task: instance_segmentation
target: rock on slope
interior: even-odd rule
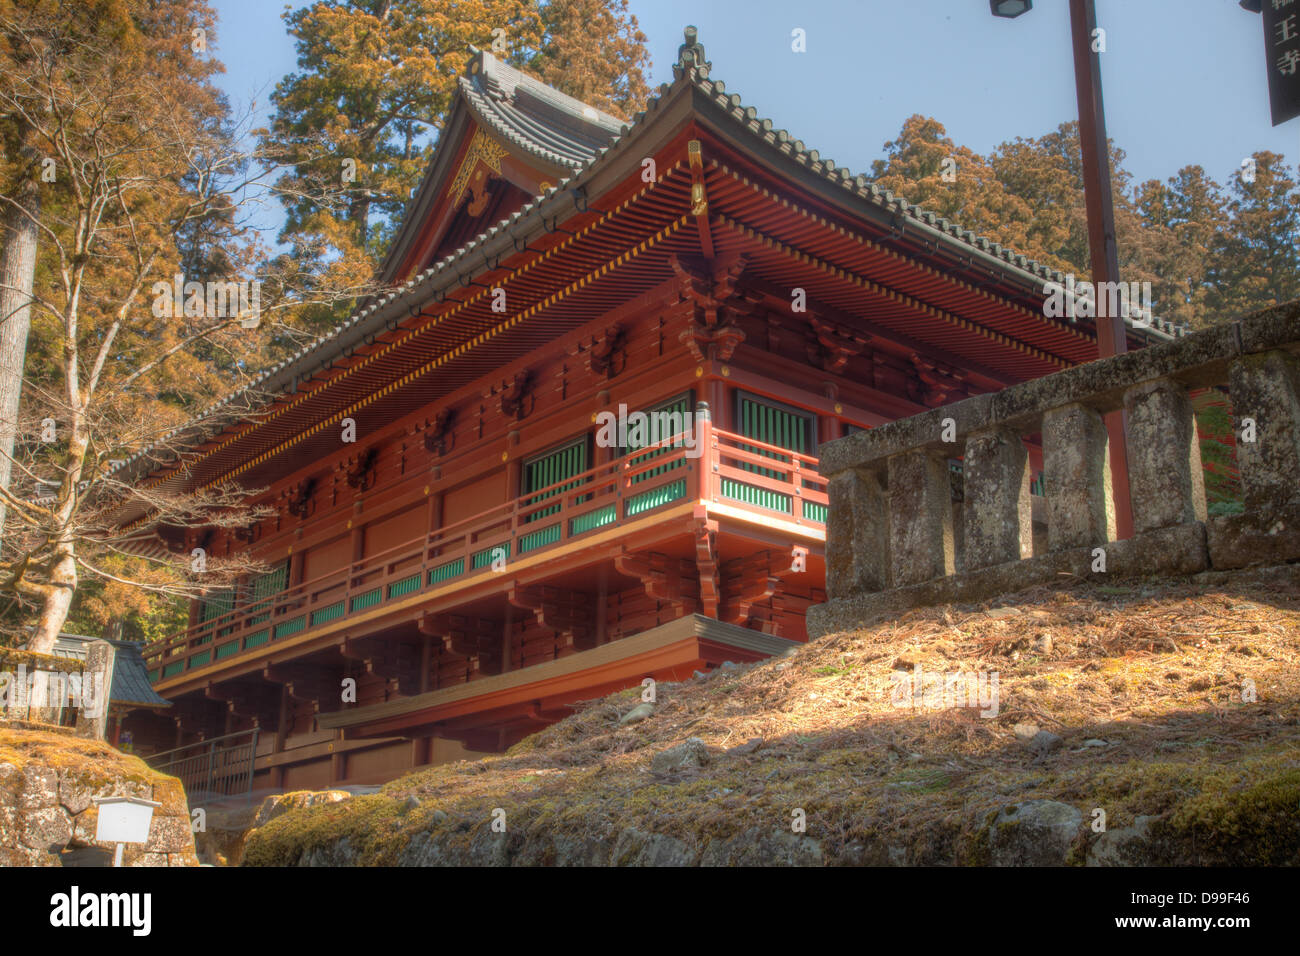
[[[180,781],[149,768],[140,758],[122,753],[103,742],[51,731],[0,729],[0,866],[61,866],[63,851],[94,847],[111,853],[113,846],[94,841],[98,813],[92,798],[108,796],[137,796],[163,804],[154,811],[148,844],[125,846],[123,863],[130,866],[198,866],[186,797]]]
[[[250,836],[243,865],[854,865],[1126,865],[1300,864],[1300,567],[1118,587],[1077,584],[1067,590],[1036,590],[985,606],[925,609],[801,647],[787,657],[747,667],[725,667],[681,684],[659,686],[651,715],[635,722],[619,722],[639,703],[640,687],[596,702],[495,758],[440,766],[399,779],[374,795],[286,813]],[[926,675],[998,678],[997,708],[944,693]]]

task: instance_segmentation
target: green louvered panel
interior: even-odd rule
[[[448,581],[464,573],[464,558],[460,558],[433,568],[429,571],[429,583],[433,584]]]
[[[661,486],[631,497],[627,500],[626,515],[631,517],[676,500],[686,496],[686,479],[680,480]]]
[[[803,519],[821,524],[825,524],[828,516],[828,506],[824,504],[811,502],[805,500],[803,503]]]
[[[264,629],[246,637],[244,641],[244,647],[246,650],[266,644],[270,636],[270,629]]]
[[[557,483],[587,470],[587,444],[585,438],[549,454],[525,463],[523,481],[525,495]],[[531,506],[578,486],[579,482],[575,481],[525,499],[525,506]],[[542,509],[528,516],[525,521],[532,522],[556,513],[561,508],[558,504]]]
[[[297,617],[276,625],[273,630],[273,639],[277,639],[300,632],[306,628],[307,624],[305,615],[300,615]]]
[[[266,611],[255,615],[249,619],[249,624],[260,624],[270,619],[270,599],[284,591],[287,587],[288,573],[288,561],[253,580],[251,591],[252,603],[249,608],[250,612],[266,607]]]
[[[212,651],[208,650],[198,654],[192,655],[189,659],[189,667],[192,668],[204,666],[210,663],[212,658]]]
[[[721,492],[723,496],[754,506],[792,515],[792,500],[791,496],[781,494],[730,479],[723,479],[721,483]]]
[[[390,599],[408,594],[420,588],[423,575],[421,571],[392,583],[388,587],[387,597]]]
[[[644,441],[634,440],[643,436],[629,435],[627,448],[625,453],[630,454],[650,443],[649,439],[663,440],[671,436],[677,425],[691,425],[689,418],[689,398],[684,396],[665,405],[654,408],[646,413],[656,425],[651,428],[652,434],[644,437]],[[635,484],[685,465],[685,460],[680,457],[661,466],[631,477],[631,483]],[[661,447],[631,459],[630,464],[634,467],[673,453],[672,447]],[[677,416],[674,421],[668,417],[673,415]]]
[[[471,557],[471,569],[477,569],[491,565],[494,558],[494,553],[499,550],[504,552],[503,556],[508,559],[510,555],[510,542],[504,542],[475,553]]]
[[[310,621],[312,626],[338,619],[344,615],[345,602],[341,600],[311,612]]]
[[[1030,490],[1031,495],[1045,497],[1045,476],[1043,472],[1039,472],[1037,476],[1031,481]]]
[[[228,613],[234,609],[234,589],[222,589],[213,592],[204,599],[201,604],[199,617],[200,623],[206,623]]]
[[[182,673],[185,668],[185,660],[171,662],[163,667],[163,678],[167,678]]]
[[[151,683],[156,683],[159,678],[159,673],[158,669],[153,669],[148,672],[148,676]]]
[[[225,659],[237,653],[239,649],[239,641],[232,641],[225,644],[217,646],[215,654],[217,660]]]
[[[379,603],[382,599],[382,590],[379,586],[354,597],[350,601],[350,610],[353,612],[371,607]]]
[[[561,536],[561,526],[559,522],[519,537],[519,553],[523,554],[560,540]]]
[[[570,535],[577,535],[613,523],[617,517],[617,510],[614,505],[610,505],[576,517],[570,522]]]
[[[807,454],[812,444],[812,421],[806,417],[741,395],[739,403],[740,431],[744,435],[765,443]],[[756,506],[793,515],[793,502],[791,496],[774,492],[731,479],[723,479],[721,484],[722,495]],[[769,469],[750,463],[741,463],[740,468],[771,478],[786,478],[788,470]],[[773,452],[741,444],[741,449],[768,457],[784,464],[790,461],[789,457]]]
[[[233,589],[221,589],[210,594],[201,602],[199,619],[201,624],[207,623],[233,611],[235,603],[235,593]],[[231,632],[229,628],[220,628],[217,633],[222,636]],[[211,634],[201,639],[198,643],[207,643],[211,638]]]

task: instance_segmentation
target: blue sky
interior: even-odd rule
[[[1034,10],[1015,20],[994,19],[985,0],[631,0],[630,6],[648,40],[654,85],[668,80],[685,23],[696,24],[716,78],[775,123],[851,172],[865,172],[913,112],[931,115],[944,123],[952,140],[982,153],[1015,136],[1036,137],[1077,116],[1066,0],[1037,0]],[[1102,66],[1109,136],[1124,150],[1135,181],[1170,177],[1182,166],[1200,163],[1220,183],[1248,156],[1261,148],[1284,154],[1293,168],[1300,157],[1300,118],[1275,128],[1270,127],[1261,17],[1241,10],[1236,0],[1097,0],[1099,25],[1108,31]],[[236,105],[263,111],[274,83],[295,67],[295,53],[276,4],[258,0],[215,0],[220,29],[216,54],[228,68],[220,83]],[[806,31],[807,53],[791,52],[791,31]]]

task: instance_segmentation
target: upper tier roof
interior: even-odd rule
[[[590,162],[601,148],[610,144],[624,124],[621,120],[565,94],[508,65],[485,51],[476,51],[475,59],[471,61],[469,75],[458,80],[459,90],[477,120],[507,141],[553,165],[566,166],[575,171]]]

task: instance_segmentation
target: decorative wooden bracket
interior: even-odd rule
[[[500,620],[444,613],[423,615],[419,623],[421,633],[440,639],[447,653],[475,660],[480,674],[498,674],[502,672],[502,644],[504,624]]]
[[[701,609],[706,616],[717,618],[720,598],[718,559],[716,541],[716,526],[712,526],[708,521],[697,521],[695,536],[696,552],[696,564],[698,573]]]
[[[838,374],[844,370],[850,358],[862,353],[868,340],[860,336],[841,329],[815,316],[811,316],[810,323],[815,333],[815,342],[809,343],[807,350],[808,359],[813,365],[830,373]]]
[[[726,562],[721,569],[723,585],[719,620],[743,625],[749,620],[751,607],[772,597],[780,587],[781,579],[806,567],[807,550],[797,547],[793,551],[767,550]]]
[[[615,568],[623,575],[639,579],[646,594],[654,600],[672,604],[678,618],[695,613],[700,605],[700,585],[691,561],[653,552],[619,554],[614,559]]]
[[[286,507],[290,514],[304,520],[311,514],[314,506],[312,495],[315,489],[316,481],[313,477],[296,484],[287,490],[287,502]]]
[[[262,675],[267,682],[283,685],[294,700],[314,702],[316,711],[322,713],[334,712],[342,708],[342,671],[313,665],[303,662],[264,665]]]
[[[456,416],[454,408],[449,407],[439,410],[429,428],[425,431],[424,440],[424,446],[427,451],[440,456],[444,455],[454,447],[454,425]]]
[[[235,539],[244,543],[250,544],[257,540],[261,535],[261,523],[255,520],[243,526],[237,527],[233,530],[233,535]]]
[[[592,374],[605,375],[606,379],[611,379],[623,371],[627,363],[626,344],[626,334],[621,326],[615,324],[607,328],[601,338],[594,342],[589,353],[589,366]]]
[[[914,352],[910,357],[916,374],[924,388],[923,403],[934,408],[967,397],[969,393],[966,383],[968,376],[966,372],[938,361],[928,359]]]
[[[376,465],[378,457],[378,449],[372,446],[350,458],[344,466],[346,483],[352,488],[359,491],[367,490],[374,482],[376,475]]]
[[[737,283],[747,264],[746,257],[739,256],[718,274],[708,275],[688,267],[675,255],[669,257],[668,262],[677,278],[680,301],[688,307],[689,327],[679,335],[698,362],[714,359],[724,361],[730,358],[746,334],[731,320],[741,302],[735,295]]]
[[[507,594],[508,601],[515,606],[533,613],[539,625],[555,632],[565,645],[581,650],[590,649],[596,645],[596,630],[592,611],[593,601],[591,595],[573,590],[542,585],[512,587]]]
[[[278,723],[279,711],[279,691],[265,684],[259,688],[248,685],[241,685],[229,691],[217,690],[214,684],[209,683],[205,689],[205,697],[224,702],[228,711],[236,716],[255,720],[260,728],[275,728]]]
[[[521,420],[531,413],[535,405],[535,398],[533,390],[532,373],[528,370],[523,370],[515,375],[513,382],[501,393],[500,406],[501,413],[506,416]]]
[[[392,687],[407,695],[417,693],[419,685],[419,655],[404,644],[394,641],[345,637],[338,649],[343,658],[361,663],[366,673],[383,679]]]

